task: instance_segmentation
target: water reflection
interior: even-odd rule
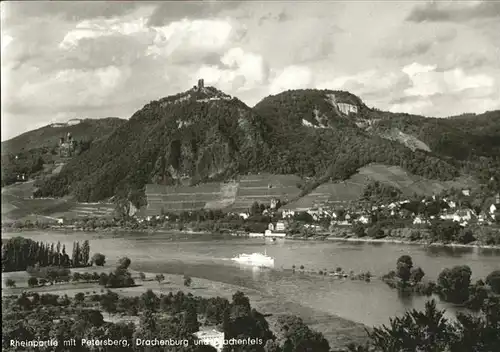
[[[456,247],[434,246],[428,246],[426,252],[431,256],[437,257],[438,256],[446,256],[458,258],[474,253],[474,248],[466,247]]]

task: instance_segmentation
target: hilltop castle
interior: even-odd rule
[[[60,138],[59,145],[59,155],[62,157],[69,157],[73,156],[75,149],[76,143],[75,139],[74,141],[70,132],[67,133],[66,139],[63,137]]]

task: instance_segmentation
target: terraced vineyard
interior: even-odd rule
[[[254,202],[269,204],[272,198],[276,198],[282,201],[288,201],[299,196],[300,190],[296,185],[301,181],[300,177],[292,175],[282,175],[261,174],[257,175],[248,175],[240,177],[238,190],[235,201],[230,208],[236,211],[241,211],[248,210]]]
[[[55,213],[51,216],[58,218],[64,218],[69,219],[91,217],[112,217],[115,206],[111,203],[76,203],[66,212],[59,213]]]
[[[326,183],[321,185],[307,195],[290,204],[286,205],[285,208],[298,210],[310,208],[328,203],[346,203],[358,200],[362,197],[364,187],[369,183],[375,181],[400,189],[404,195],[411,196],[414,194],[421,195],[430,195],[438,193],[446,189],[455,188],[474,188],[479,186],[469,178],[461,178],[451,181],[437,181],[425,179],[419,176],[413,175],[396,166],[389,166],[378,164],[372,164],[362,168],[354,175],[344,182]]]
[[[286,175],[259,174],[242,176],[239,180],[226,183],[209,183],[196,186],[167,186],[148,184],[145,189],[148,203],[146,214],[151,215],[161,214],[162,209],[167,212],[175,212],[202,209],[223,209],[235,211],[244,211],[249,209],[253,202],[264,203],[269,203],[273,197],[283,200],[292,199],[299,195],[300,191],[296,184],[301,181],[298,176]]]

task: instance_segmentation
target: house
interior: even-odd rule
[[[470,196],[470,189],[462,189],[462,194],[465,196]]]
[[[318,220],[320,215],[322,211],[321,210],[317,208],[313,208],[313,209],[306,210],[308,211],[306,212],[312,216],[314,220]]]
[[[282,217],[285,218],[289,218],[294,216],[295,215],[295,211],[293,210],[288,210],[286,209],[282,211]]]
[[[470,221],[472,218],[473,213],[472,212],[470,209],[460,209],[453,214],[453,221],[457,222]]]
[[[413,224],[419,225],[420,224],[428,224],[429,222],[427,220],[423,219],[419,216],[415,217],[415,218],[413,222]]]
[[[388,206],[389,209],[393,209],[397,207],[397,204],[395,203],[390,203]]]
[[[249,213],[247,212],[241,212],[243,213],[239,213],[238,216],[245,220],[249,218]]]
[[[276,231],[285,231],[285,229],[286,227],[284,222],[283,221],[279,221],[276,223],[275,230]]]
[[[285,223],[281,221],[278,221],[275,226],[273,223],[268,224],[268,229],[267,229],[264,234],[265,237],[284,237],[286,236],[285,229]]]
[[[370,220],[367,216],[363,215],[361,216],[356,220],[360,223],[364,224],[368,224],[370,221]]]
[[[221,352],[223,348],[224,342],[224,332],[221,332],[214,329],[209,329],[205,330],[201,330],[193,334],[199,340],[205,345],[209,345],[213,347],[219,352]]]

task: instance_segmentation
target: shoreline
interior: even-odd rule
[[[231,234],[222,233],[218,234],[208,231],[197,231],[154,228],[142,229],[112,228],[88,230],[71,227],[60,226],[58,227],[50,227],[45,229],[35,228],[22,229],[16,228],[2,228],[2,233],[18,233],[38,231],[51,231],[59,233],[65,233],[69,232],[76,233],[80,232],[87,233],[108,233],[112,234],[131,233],[144,233],[174,235],[214,236],[232,238],[234,237],[249,238],[248,236],[235,236]],[[361,243],[388,244],[413,245],[428,247],[468,248],[489,249],[500,250],[500,245],[489,245],[473,243],[472,244],[450,243],[445,243],[435,242],[429,243],[423,240],[412,241],[396,238],[387,237],[379,239],[364,237],[361,238],[351,237],[326,236],[319,238],[315,236],[310,238],[304,237],[285,237],[284,240],[289,241],[314,241],[318,242],[322,241],[343,242],[357,242]]]
[[[435,242],[429,243],[421,240],[419,241],[413,241],[403,240],[395,238],[384,238],[380,239],[368,238],[353,238],[335,237],[329,236],[324,239],[329,241],[348,242],[353,242],[376,243],[390,243],[394,244],[415,245],[433,247],[440,247],[463,248],[468,248],[491,249],[496,249],[500,250],[500,246],[498,245],[467,244],[453,243],[445,243]]]

